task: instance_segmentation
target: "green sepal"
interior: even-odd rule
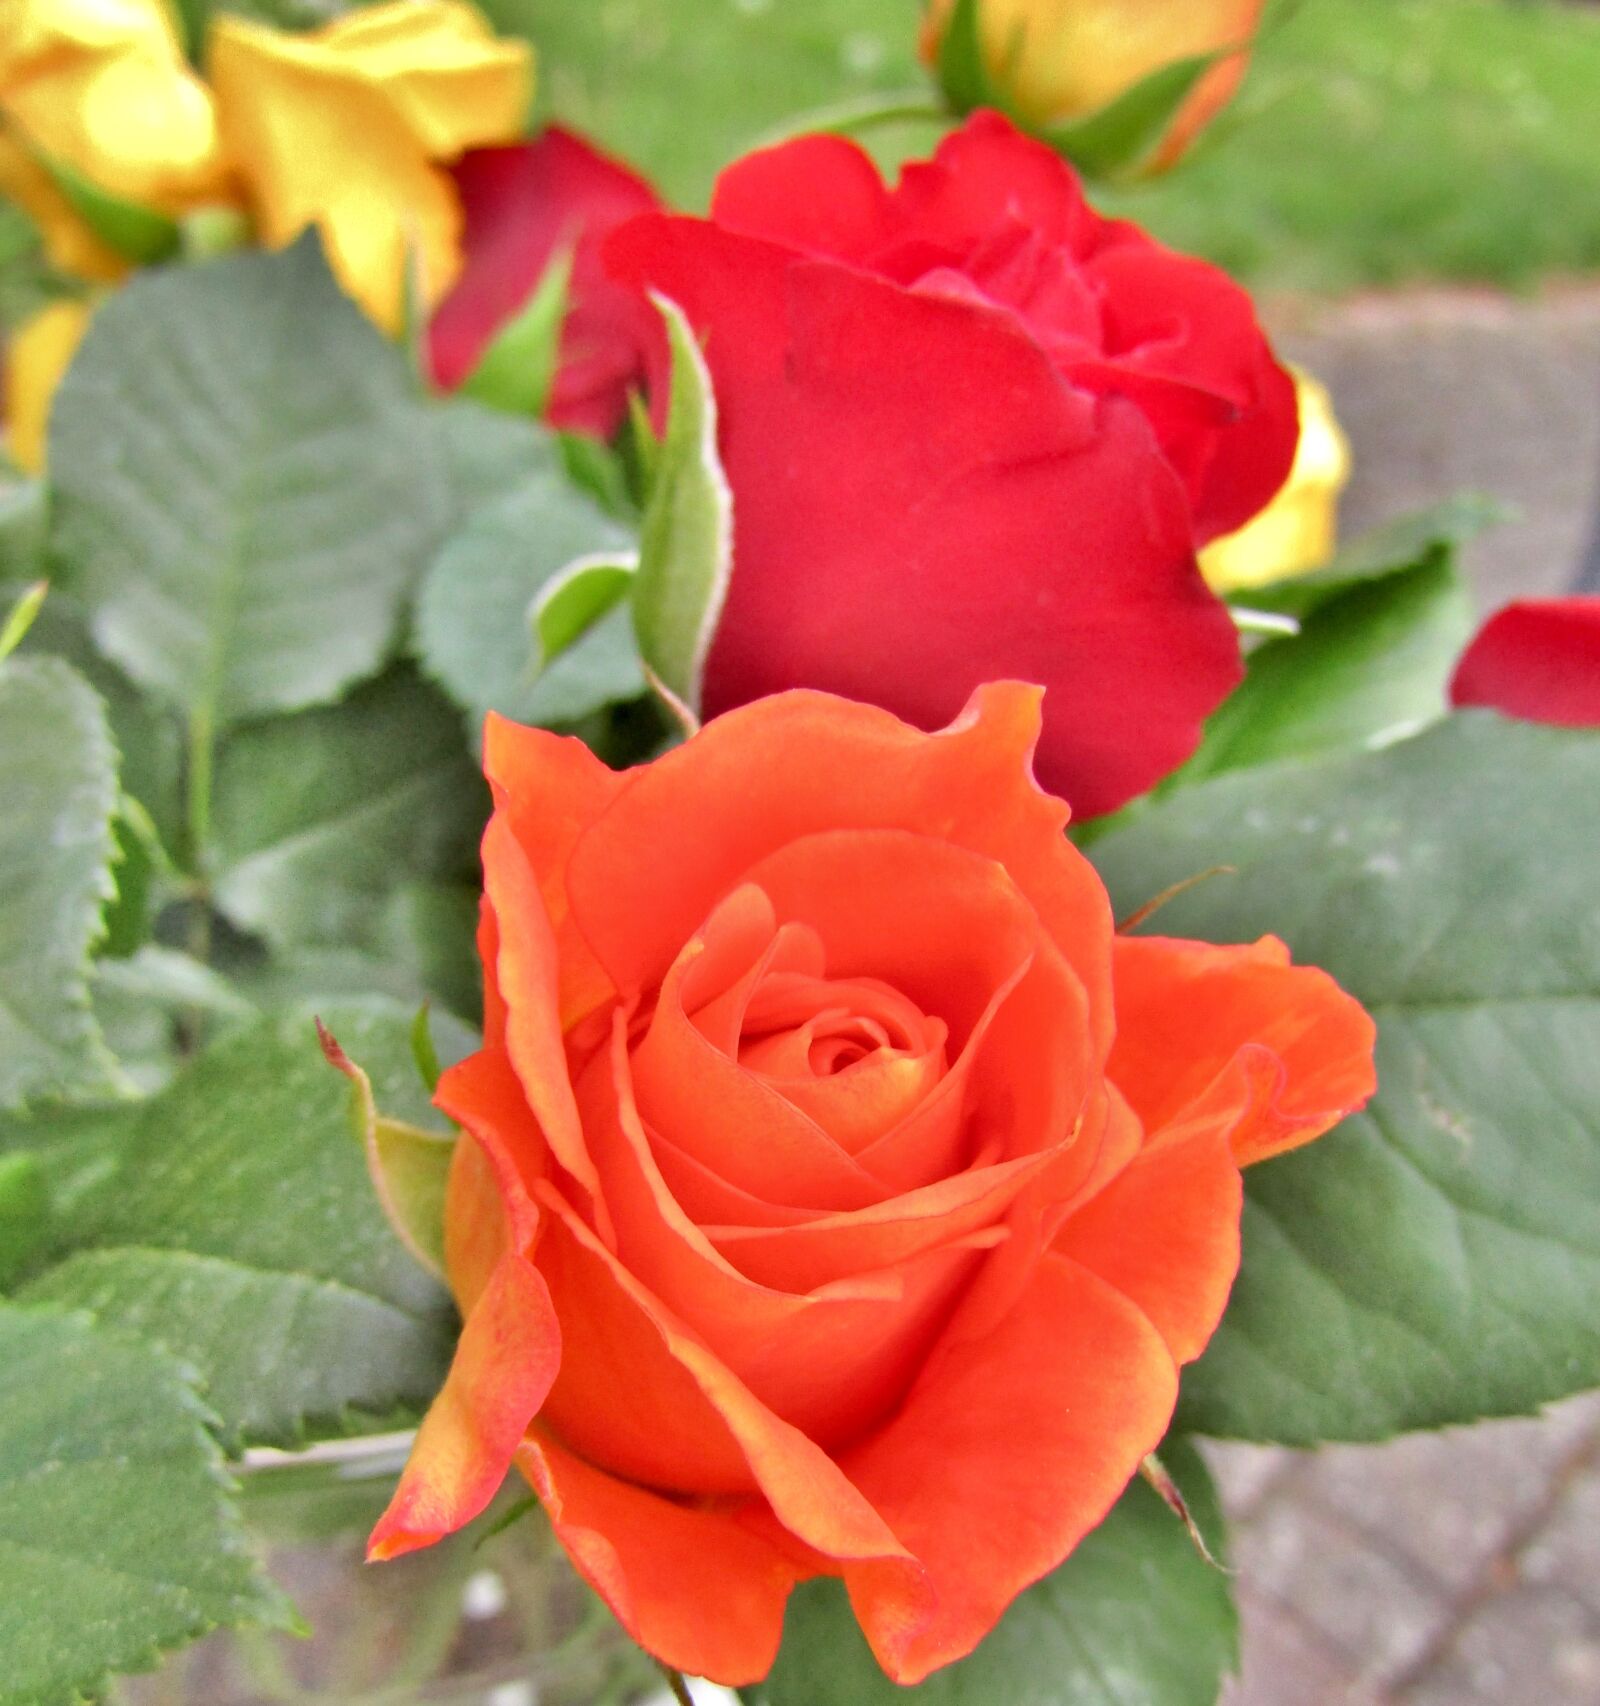
[[[499,329],[460,388],[465,395],[501,412],[538,418],[544,415],[559,364],[559,347],[567,310],[573,254],[570,248],[555,256],[522,308]]]
[[[717,408],[708,368],[694,333],[680,307],[658,294],[653,298],[666,321],[671,355],[671,387],[666,430],[656,457],[640,537],[639,565],[633,584],[633,628],[648,675],[664,699],[698,715],[702,672],[725,596],[732,565],[733,497],[717,451]]]
[[[141,267],[163,262],[179,252],[181,245],[180,227],[173,219],[101,190],[71,166],[39,154],[35,158],[95,236],[127,260]]]
[[[536,649],[542,669],[581,638],[592,626],[630,595],[638,564],[635,554],[601,553],[578,558],[552,578],[536,597],[530,613]]]
[[[1102,177],[1136,172],[1158,147],[1188,97],[1208,71],[1234,49],[1181,58],[1157,69],[1096,111],[1076,120],[1039,129],[1035,133],[1087,174]]]
[[[381,1208],[398,1238],[420,1265],[441,1281],[445,1278],[444,1243],[444,1207],[449,1172],[456,1136],[429,1131],[382,1115],[377,1108],[370,1077],[342,1048],[320,1020],[315,1021],[318,1038],[329,1064],[347,1076],[351,1083],[351,1116]]]

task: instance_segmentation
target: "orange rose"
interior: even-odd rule
[[[1179,1376],[1217,1326],[1239,1259],[1240,1165],[1310,1140],[1372,1092],[1371,1020],[1320,971],[1291,967],[1279,942],[1233,947],[1115,935],[1102,883],[1062,834],[1068,811],[1030,779],[1040,693],[1008,683],[982,689],[951,728],[930,737],[877,709],[814,693],[786,693],[733,711],[651,766],[615,775],[577,742],[491,718],[485,752],[496,808],[484,842],[487,1041],[440,1082],[439,1103],[462,1124],[446,1212],[447,1265],[466,1323],[452,1370],[370,1549],[381,1559],[430,1543],[480,1513],[514,1461],[532,1483],[573,1561],[640,1643],[671,1665],[737,1686],[764,1676],[777,1650],[786,1595],[801,1578],[839,1575],[887,1673],[907,1683],[971,1651],[1021,1589],[1057,1565],[1105,1514],[1171,1420]]]

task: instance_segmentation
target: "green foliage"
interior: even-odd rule
[[[102,910],[114,892],[110,872],[117,791],[115,757],[101,704],[83,679],[57,659],[14,656],[0,664],[0,1110],[42,1097],[108,1092],[115,1087],[115,1070],[90,1013],[87,956],[102,931]]]
[[[1145,222],[1162,240],[1212,259],[1257,286],[1330,292],[1434,278],[1520,284],[1600,266],[1600,21],[1591,8],[1536,0],[1278,0],[1243,92],[1187,161],[1169,176],[1107,199],[1114,211]]]
[[[1237,1665],[1236,1618],[1226,1575],[1201,1557],[1180,1522],[1149,1487],[1135,1480],[1102,1525],[1086,1538],[1058,1570],[1021,1595],[975,1653],[908,1691],[889,1683],[872,1658],[839,1584],[830,1580],[804,1584],[791,1599],[781,1657],[760,1698],[766,1706],[881,1706],[918,1694],[935,1706],[1214,1706],[1223,1676]],[[1198,1454],[1176,1442],[1162,1450],[1206,1536],[1221,1534],[1221,1516]]]
[[[0,1648],[2,1706],[73,1706],[98,1693],[108,1673],[150,1668],[162,1651],[222,1626],[289,1627],[290,1609],[252,1560],[201,1405],[179,1365],[162,1351],[94,1327],[81,1315],[0,1304]]]
[[[1119,914],[1212,864],[1238,868],[1175,898],[1160,914],[1162,932],[1227,942],[1281,934],[1299,961],[1322,966],[1370,1008],[1379,1025],[1379,1094],[1367,1111],[1309,1147],[1249,1173],[1242,1270],[1224,1323],[1203,1360],[1186,1373],[1179,1420],[1193,1431],[1306,1444],[1322,1439],[1376,1440],[1399,1431],[1522,1412],[1600,1382],[1600,1054],[1600,918],[1594,906],[1593,850],[1600,844],[1600,734],[1521,725],[1481,713],[1457,716],[1381,753],[1240,771],[1176,793],[1093,848]]]
[[[364,687],[342,704],[242,726],[222,746],[213,787],[214,902],[230,921],[278,946],[374,946],[393,890],[409,880],[476,877],[476,848],[487,813],[487,792],[464,747],[459,719],[443,697],[410,669],[400,667]]]
[[[466,711],[474,738],[490,709],[526,723],[567,725],[611,702],[637,697],[645,688],[625,609],[601,620],[541,672],[531,620],[536,600],[548,582],[579,557],[627,552],[632,543],[627,533],[566,479],[553,439],[541,434],[536,458],[512,490],[478,508],[450,539],[425,579],[418,603],[416,638],[423,666]]]
[[[672,363],[671,391],[666,431],[654,461],[632,591],[633,624],[641,655],[659,683],[690,711],[698,713],[704,664],[726,594],[732,566],[732,494],[718,456],[716,403],[708,370],[693,331],[679,307],[663,298],[656,300],[666,320]]]
[[[81,1307],[169,1347],[197,1369],[230,1442],[292,1443],[308,1430],[344,1427],[352,1410],[381,1413],[426,1403],[441,1383],[452,1336],[447,1301],[391,1233],[367,1181],[361,1146],[350,1126],[347,1085],[322,1059],[309,1013],[270,1017],[213,1045],[157,1096],[143,1103],[69,1117],[76,1185],[48,1266],[25,1282],[22,1299]],[[384,1111],[425,1129],[444,1130],[429,1107],[410,1056],[410,1013],[370,1002],[325,1015],[335,1033],[371,1073]],[[43,1122],[34,1147],[51,1141],[50,1122]]]
[[[505,412],[537,419],[544,412],[558,365],[561,336],[567,308],[572,258],[570,249],[550,264],[522,308],[505,323],[495,335],[461,389],[466,396]]]
[[[79,218],[98,239],[134,265],[152,265],[171,257],[179,249],[179,229],[172,219],[104,191],[63,162],[41,158],[40,162]]]
[[[1397,739],[1446,714],[1449,676],[1474,627],[1474,612],[1448,553],[1429,551],[1414,566],[1360,582],[1330,596],[1304,618],[1300,634],[1266,641],[1249,655],[1246,680],[1209,720],[1201,748],[1171,782],[1177,786],[1228,770],[1277,760],[1353,750]]]
[[[51,544],[69,586],[88,603],[94,640],[134,681],[181,712],[203,733],[240,719],[325,703],[379,668],[398,636],[404,600],[435,541],[424,520],[445,501],[430,434],[403,358],[337,289],[312,238],[284,253],[239,255],[209,264],[141,275],[106,303],[57,395],[49,433],[54,516]]]

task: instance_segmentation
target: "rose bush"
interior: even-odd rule
[[[1373,1026],[1360,1006],[1272,939],[1237,947],[1116,935],[1100,879],[1061,833],[1068,813],[1028,772],[1041,721],[1036,688],[986,686],[952,727],[930,737],[876,709],[809,692],[783,695],[727,715],[651,766],[613,774],[578,742],[491,718],[485,751],[496,807],[484,842],[486,1041],[440,1081],[438,1102],[462,1125],[446,1210],[446,1263],[466,1323],[453,1365],[370,1550],[383,1559],[432,1542],[480,1513],[514,1462],[530,1478],[571,1558],[639,1641],[668,1664],[734,1684],[758,1679],[773,1662],[789,1588],[814,1574],[842,1576],[880,1663],[905,1683],[969,1652],[1023,1587],[1055,1566],[1104,1515],[1169,1423],[1181,1365],[1198,1354],[1218,1321],[1239,1260],[1240,1166],[1312,1139],[1371,1094]]]
[[[451,169],[463,213],[462,272],[430,322],[429,355],[433,378],[448,391],[467,381],[499,329],[528,301],[559,256],[570,255],[566,312],[562,325],[559,362],[546,412],[553,426],[610,438],[625,417],[630,391],[649,392],[664,374],[665,344],[659,317],[638,294],[607,277],[600,253],[604,237],[626,219],[661,205],[647,181],[569,131],[553,125],[532,141],[469,151]]]
[[[1109,810],[1160,778],[1193,750],[1201,722],[1240,678],[1232,621],[1201,581],[1194,546],[1240,526],[1265,505],[1290,472],[1298,432],[1294,386],[1257,325],[1248,296],[1222,274],[1090,209],[1069,166],[994,114],[978,114],[889,190],[859,147],[818,135],[745,157],[721,176],[708,220],[656,214],[629,221],[606,244],[613,275],[676,300],[702,335],[721,413],[720,448],[734,498],[733,577],[705,670],[706,707],[714,712],[788,687],[813,686],[880,703],[924,727],[940,727],[980,681],[1015,674],[1050,688],[1039,775],[1085,815]]]

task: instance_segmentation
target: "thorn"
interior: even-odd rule
[[[1208,1565],[1226,1575],[1234,1574],[1214,1556],[1174,1479],[1156,1454],[1151,1452],[1140,1463],[1140,1475],[1152,1488],[1183,1525],[1195,1549]]]
[[[1230,864],[1218,864],[1182,879],[1164,889],[1117,923],[1116,928],[1118,934],[1131,933],[1167,904],[1190,889],[1215,876],[1226,874],[1238,874],[1238,868]]]

